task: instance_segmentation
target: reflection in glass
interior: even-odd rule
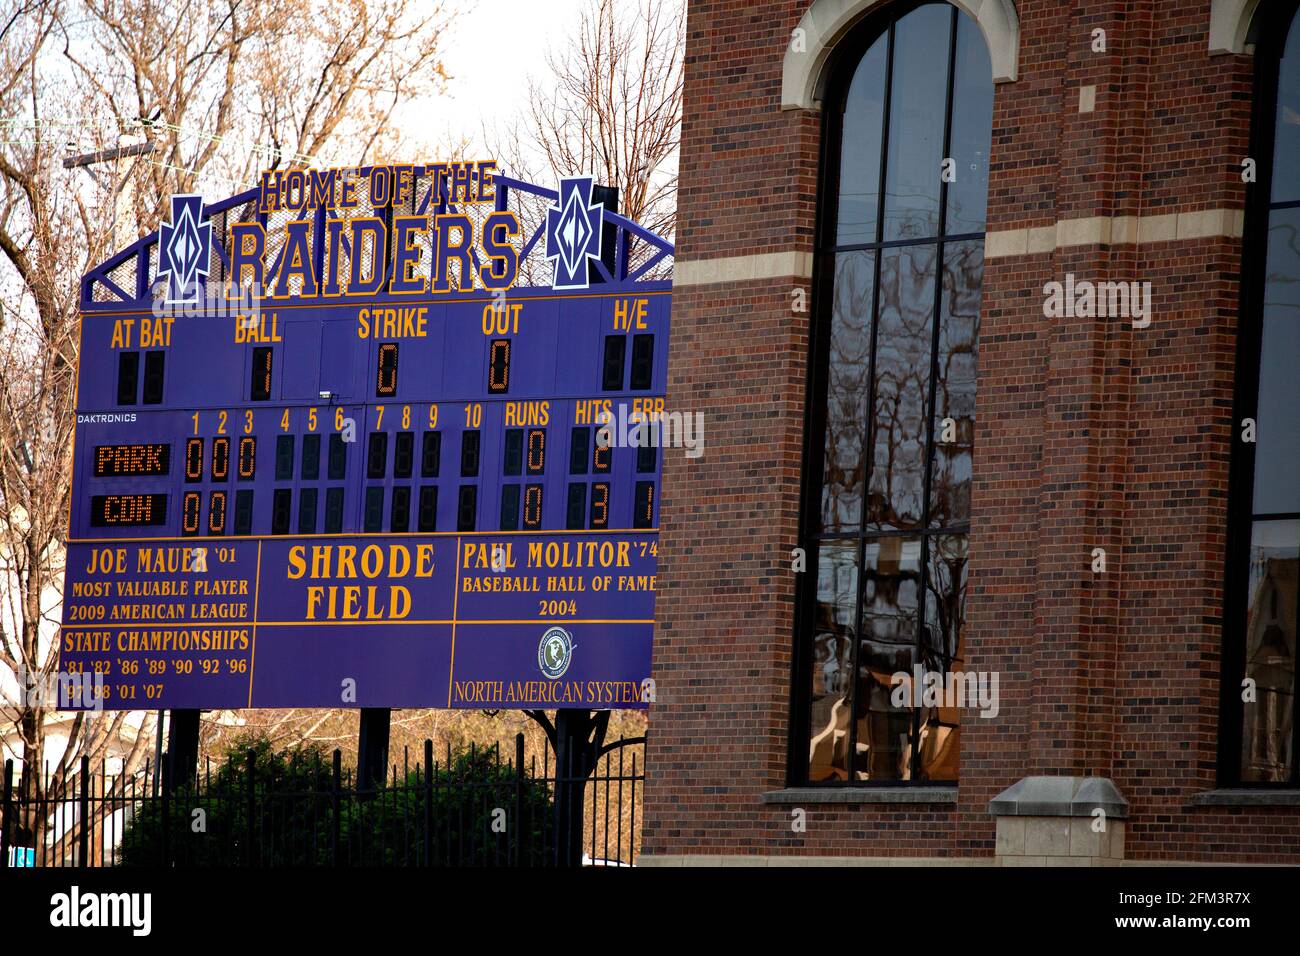
[[[857,67],[846,98],[843,118],[837,227],[837,242],[842,246],[876,241],[878,210],[883,103],[888,38],[883,36],[873,44]]]
[[[893,675],[900,673],[908,676],[899,686],[910,687],[916,641],[920,591],[920,539],[895,536],[869,540],[864,548],[862,610],[855,688],[856,750],[853,762],[855,780],[910,780],[912,707],[895,705]]]
[[[972,708],[978,699],[973,679],[981,675],[963,673],[963,642],[966,611],[968,543],[965,535],[930,536],[929,544],[925,623],[921,637],[921,659],[925,672],[943,676],[945,687],[949,684],[948,674],[962,673],[965,700],[945,699],[939,706],[923,707],[920,716],[920,730],[917,745],[919,759],[918,778],[923,780],[954,781],[958,779],[960,726],[958,702]]]
[[[969,522],[975,416],[978,329],[983,267],[983,241],[968,240],[944,246],[943,289],[935,380],[934,448],[931,464],[929,527],[946,528]]]
[[[917,527],[921,521],[927,410],[932,347],[936,245],[923,245],[882,250],[873,408],[871,471],[868,489],[870,527],[902,529]]]
[[[1300,165],[1296,164],[1295,157],[1300,154],[1300,30],[1290,29],[1280,67],[1276,115],[1276,136],[1272,172],[1272,202],[1300,201]]]
[[[925,700],[912,668],[949,676],[961,667],[975,414],[977,347],[983,256],[983,238],[941,243],[942,236],[982,233],[985,226],[993,95],[989,56],[976,22],[948,4],[926,3],[908,10],[857,46],[858,61],[845,60],[847,86],[826,99],[843,107],[827,119],[840,123],[838,182],[826,183],[829,245],[819,245],[819,271],[833,267],[829,304],[820,304],[813,354],[823,365],[812,372],[816,401],[826,400],[808,418],[825,431],[809,437],[812,453],[822,455],[821,488],[809,488],[809,554],[819,553],[816,598],[806,610],[803,633],[811,638],[809,686],[809,782],[956,781],[959,739],[958,700]],[[956,178],[944,185],[941,161],[947,136]]]
[[[967,16],[958,16],[949,155],[955,160],[955,181],[948,184],[945,234],[952,235],[985,231],[990,141],[991,137],[993,89],[989,81],[991,66],[986,45],[977,25]]]
[[[947,72],[952,8],[946,4],[927,4],[902,17],[896,27],[887,153],[883,240],[888,241],[938,235],[939,229],[940,172],[943,151],[948,77]]]
[[[863,451],[863,420],[868,403],[875,252],[850,252],[837,254],[828,366],[821,520],[823,531],[858,531],[860,527],[865,467]]]
[[[1292,745],[1297,644],[1297,573],[1300,568],[1300,520],[1255,522],[1252,534],[1248,596],[1249,606],[1246,631],[1246,677],[1255,683],[1256,702],[1244,706],[1241,776],[1243,782],[1285,783],[1291,780],[1294,749]]]
[[[809,726],[811,731],[808,778],[811,782],[847,779],[850,713],[848,699],[858,582],[857,567],[857,540],[846,542],[823,542],[820,547],[817,577],[817,597],[812,632],[812,658]]]
[[[1300,361],[1300,209],[1273,210],[1270,217],[1257,414],[1257,434],[1253,514],[1292,514],[1300,512],[1300,396],[1300,376],[1295,372]]]

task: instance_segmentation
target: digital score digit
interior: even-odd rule
[[[379,398],[396,396],[397,391],[397,378],[399,351],[399,345],[395,342],[385,342],[380,344],[378,350],[375,397]]]
[[[240,439],[238,455],[238,476],[241,481],[248,481],[254,479],[256,472],[256,437],[246,436]]]
[[[509,390],[509,378],[511,341],[507,339],[500,339],[491,341],[490,350],[488,385],[488,393],[493,394],[506,394]]]

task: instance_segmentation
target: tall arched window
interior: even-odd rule
[[[903,3],[856,27],[837,52],[827,89],[807,424],[802,544],[809,558],[798,610],[791,774],[796,783],[956,781],[959,749],[958,712],[945,704],[926,706],[913,678],[918,668],[940,677],[961,668],[976,384],[976,358],[993,89],[988,51],[977,24],[946,3]]]
[[[1238,340],[1237,387],[1225,617],[1223,716],[1220,777],[1223,784],[1296,786],[1300,781],[1296,749],[1297,575],[1300,568],[1300,293],[1300,92],[1300,19],[1295,2],[1267,6],[1256,25],[1256,108],[1252,154],[1258,163],[1257,181],[1249,193]]]

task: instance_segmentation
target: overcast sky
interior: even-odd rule
[[[548,47],[562,43],[567,32],[576,22],[584,0],[470,0],[463,5],[444,47],[444,65],[450,77],[447,94],[431,102],[412,102],[410,109],[419,113],[402,118],[408,124],[433,112],[429,126],[442,127],[452,138],[462,135],[479,140],[481,119],[508,118],[519,112],[526,102],[526,77],[530,74],[541,78],[546,70],[545,55]],[[434,130],[429,130],[434,142],[441,138]]]

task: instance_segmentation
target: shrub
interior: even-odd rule
[[[497,746],[456,751],[447,766],[437,766],[428,782],[422,768],[408,772],[399,783],[357,793],[346,778],[342,789],[335,793],[331,755],[316,743],[278,751],[263,737],[241,737],[215,773],[204,775],[196,789],[177,790],[169,800],[166,827],[161,799],[142,800],[123,832],[118,859],[122,866],[157,866],[169,861],[180,866],[306,866],[332,864],[337,814],[339,863],[349,865],[425,865],[426,806],[430,793],[432,865],[538,864],[544,861],[543,838],[551,823],[551,796],[545,784],[525,776],[521,782],[512,767],[501,763]],[[249,752],[253,755],[250,832]]]

